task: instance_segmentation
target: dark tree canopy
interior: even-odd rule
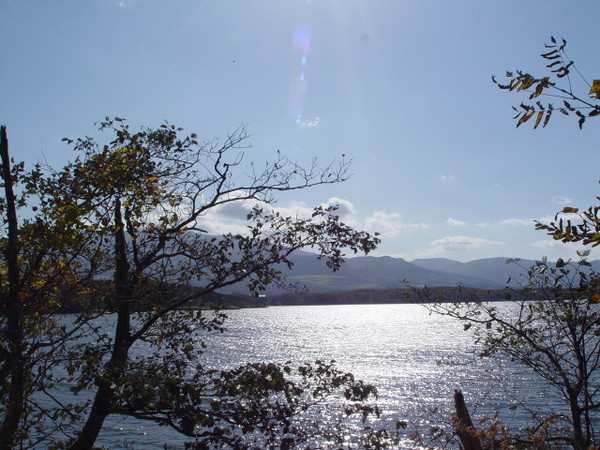
[[[316,207],[310,217],[284,217],[271,205],[279,193],[345,181],[350,161],[343,158],[321,167],[316,160],[304,168],[277,152],[273,162],[243,164],[250,147],[243,126],[222,140],[200,142],[196,134],[184,135],[182,129],[169,124],[133,132],[123,118],[106,118],[98,127],[112,136],[106,144],[99,145],[92,137],[64,140],[75,149],[77,157],[60,170],[39,166],[26,173],[22,164],[11,164],[3,128],[3,181],[6,193],[0,204],[3,219],[9,226],[2,242],[5,248],[1,271],[9,273],[8,283],[2,283],[1,349],[2,355],[0,394],[3,431],[0,446],[65,445],[75,449],[92,448],[108,415],[125,415],[166,425],[191,438],[190,445],[195,448],[226,445],[242,448],[292,448],[315,439],[335,443],[355,415],[360,422],[378,414],[377,408],[366,401],[376,395],[374,388],[337,369],[330,363],[319,362],[298,367],[263,362],[225,371],[202,365],[206,332],[223,330],[224,314],[195,311],[188,306],[233,283],[245,283],[254,294],[274,283],[285,283],[281,268],[293,266],[290,256],[299,249],[312,250],[331,270],[338,270],[347,252],[371,252],[379,242],[378,236],[352,229],[341,221],[334,207]],[[208,236],[202,225],[203,216],[217,207],[246,200],[255,201],[245,232]],[[333,395],[344,397],[340,421],[307,427],[304,415],[326,406]],[[71,385],[73,391],[91,394],[91,402],[75,397],[71,406],[58,399],[53,390],[58,383]],[[366,428],[361,439],[381,446],[392,441],[384,431]],[[110,313],[115,327],[109,331],[96,320]],[[76,313],[68,324],[54,317],[65,309]],[[136,342],[149,348],[143,356],[130,353]],[[29,220],[18,217],[27,210]]]

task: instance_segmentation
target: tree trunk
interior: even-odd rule
[[[22,417],[24,406],[26,372],[23,351],[23,308],[19,294],[20,272],[18,261],[18,227],[17,212],[12,179],[6,127],[2,126],[0,130],[0,156],[2,164],[2,179],[4,184],[7,220],[8,224],[8,239],[4,254],[7,266],[9,289],[2,306],[5,312],[7,329],[6,331],[8,351],[2,369],[9,377],[8,395],[4,418],[0,430],[0,449],[9,449],[14,446],[17,430]]]
[[[573,426],[573,448],[577,450],[583,450],[587,448],[586,440],[584,437],[582,420],[582,412],[579,406],[578,402],[578,398],[575,392],[568,392],[569,396],[570,405],[572,422]]]
[[[121,203],[117,198],[115,206],[115,221],[116,229],[114,237],[115,241],[115,292],[118,309],[114,344],[110,359],[106,366],[104,375],[100,381],[89,416],[77,440],[70,450],[86,450],[91,448],[97,439],[106,418],[110,413],[114,398],[113,384],[118,385],[122,374],[128,362],[128,351],[131,345],[130,336],[130,304],[133,286],[129,278],[129,264],[127,260],[127,247],[121,211]]]
[[[457,421],[456,430],[464,450],[482,450],[481,442],[478,436],[474,434],[475,430],[470,415],[465,403],[463,395],[461,391],[455,390],[454,397],[455,406]]]

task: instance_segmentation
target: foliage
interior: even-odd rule
[[[538,422],[526,430],[526,436],[512,437],[511,443],[520,442],[526,446],[535,443],[562,448],[567,445],[580,450],[598,442],[595,427],[598,423],[600,408],[598,393],[600,389],[600,311],[592,300],[600,288],[600,276],[590,271],[586,260],[582,259],[576,263],[561,261],[555,264],[542,260],[528,270],[529,281],[517,294],[525,300],[514,300],[509,297],[511,307],[505,303],[484,303],[473,297],[470,303],[435,303],[429,306],[432,311],[463,321],[465,329],[472,333],[481,347],[480,356],[485,357],[503,356],[528,368],[547,383],[564,403],[564,411],[535,411]],[[421,291],[421,295],[428,297],[428,291]]]
[[[575,114],[578,118],[579,127],[582,127],[587,117],[594,117],[600,114],[600,105],[596,102],[600,97],[600,80],[594,80],[590,84],[576,67],[574,63],[567,55],[565,51],[567,43],[563,38],[560,43],[552,36],[549,44],[544,45],[548,51],[540,55],[548,62],[546,66],[552,75],[539,78],[523,71],[507,72],[506,76],[510,79],[507,84],[501,84],[492,76],[493,80],[500,89],[529,93],[529,101],[544,96],[562,99],[562,106],[557,108],[550,103],[543,105],[539,100],[534,104],[521,104],[520,109],[514,108],[518,113],[515,117],[518,126],[535,116],[534,128],[538,127],[541,122],[544,128],[548,123],[553,111],[557,110],[565,115]],[[577,242],[594,247],[600,244],[600,207],[592,206],[583,211],[569,206],[556,214],[554,220],[548,224],[536,221],[536,229],[545,231],[556,240],[564,242]],[[571,70],[575,70],[579,77],[589,87],[588,98],[575,91],[574,82],[571,78]],[[566,86],[559,85],[559,81],[566,81]]]
[[[27,446],[35,446],[37,437],[62,433],[65,425],[79,418],[82,407],[60,401],[52,396],[51,390],[65,379],[52,372],[53,364],[67,358],[64,345],[66,341],[79,338],[90,330],[86,318],[77,318],[67,330],[53,315],[60,311],[64,301],[76,301],[94,273],[80,263],[87,241],[72,224],[63,223],[55,216],[39,215],[23,219],[19,214],[34,203],[30,174],[25,171],[23,162],[17,163],[9,156],[6,127],[1,127],[2,165],[2,185],[5,194],[0,198],[0,214],[2,225],[0,241],[3,251],[0,263],[0,381],[0,415],[2,422],[0,433],[0,447],[9,448],[13,442],[20,442]],[[52,423],[40,425],[44,417],[56,417]],[[45,402],[50,398],[55,408],[48,408]]]
[[[569,446],[576,449],[593,448],[598,445],[599,438],[595,429],[599,419],[598,391],[600,391],[600,317],[599,304],[600,275],[593,272],[585,258],[590,251],[579,252],[580,261],[573,263],[559,258],[554,265],[543,259],[528,270],[528,281],[518,293],[508,296],[513,308],[507,309],[504,304],[483,303],[473,294],[469,302],[460,304],[436,303],[430,307],[432,311],[464,321],[465,330],[471,331],[482,348],[481,357],[503,356],[528,368],[551,387],[564,403],[563,411],[531,411],[537,422],[525,430],[525,436],[511,435],[495,418],[489,427],[472,431],[495,445],[506,447],[562,448]],[[565,52],[566,40],[559,42],[553,37],[542,57],[546,60],[550,75],[540,78],[522,71],[507,72],[508,84],[500,84],[493,78],[499,89],[528,93],[530,101],[546,96],[561,99],[563,104],[557,108],[550,103],[521,104],[516,116],[517,127],[535,117],[532,127],[546,126],[554,110],[566,115],[576,114],[581,129],[587,117],[594,117],[600,114],[600,106],[595,100],[600,99],[600,80],[588,83]],[[545,231],[555,239],[565,242],[579,242],[585,245],[596,246],[600,243],[598,207],[591,207],[581,214],[577,208],[565,207],[550,224],[536,222],[536,229]],[[588,86],[590,99],[577,94],[570,75],[573,69]],[[419,292],[423,297],[433,299],[427,290]],[[579,224],[572,220],[573,215],[579,217]]]
[[[19,206],[28,208],[33,218],[16,223],[23,282],[9,284],[17,296],[2,295],[3,301],[19,306],[16,314],[3,307],[3,330],[11,329],[10,317],[18,318],[18,334],[11,349],[8,330],[2,336],[7,361],[22,361],[21,371],[31,381],[26,385],[16,378],[7,378],[6,392],[0,391],[4,416],[9,417],[14,405],[19,406],[19,425],[11,424],[14,433],[7,438],[6,446],[44,441],[48,445],[68,445],[72,448],[92,448],[108,415],[121,414],[165,424],[194,439],[195,447],[256,441],[289,449],[316,436],[334,441],[341,431],[315,422],[297,421],[338,390],[347,393],[345,413],[363,420],[379,411],[361,402],[374,394],[374,389],[324,363],[303,366],[293,375],[289,366],[260,363],[224,372],[201,366],[206,331],[223,331],[223,314],[201,314],[184,308],[226,286],[244,281],[255,294],[274,283],[285,283],[281,268],[293,266],[289,258],[297,249],[312,248],[330,269],[338,270],[347,250],[367,253],[377,246],[380,238],[342,224],[333,207],[316,207],[309,218],[281,216],[271,205],[277,193],[344,181],[350,162],[344,159],[319,168],[315,159],[309,167],[302,167],[278,153],[273,163],[243,165],[248,136],[242,127],[221,141],[199,142],[195,134],[184,136],[181,129],[169,124],[133,133],[123,118],[105,119],[99,127],[115,137],[102,147],[92,138],[66,139],[79,156],[60,170],[39,166],[17,179],[25,196]],[[209,237],[201,225],[205,216],[216,209],[240,201],[252,201],[256,205],[248,214],[247,232]],[[63,404],[53,392],[54,383],[70,383],[74,392],[93,398],[74,405]],[[363,435],[374,448],[389,441],[382,430],[365,429]],[[77,312],[70,322],[56,322],[53,314],[67,307]],[[11,403],[6,395],[13,387],[21,395]],[[133,346],[146,345],[144,355],[130,353]],[[107,333],[105,313],[112,313],[112,331]],[[98,276],[112,276],[112,282],[97,281]],[[199,288],[189,289],[191,282],[202,284]],[[6,218],[10,208],[1,202]],[[40,391],[48,398],[39,403]],[[82,414],[88,416],[81,427]]]
[[[546,231],[553,239],[565,242],[576,242],[593,247],[600,245],[600,206],[591,206],[586,210],[580,212],[578,208],[566,207],[560,212],[556,214],[554,220],[547,224],[537,221],[535,225],[536,229]],[[596,200],[600,200],[599,196]],[[572,219],[577,218],[577,220]]]
[[[492,78],[495,84],[501,89],[517,92],[524,92],[528,94],[528,100],[535,103],[521,103],[518,108],[513,107],[516,113],[515,117],[517,127],[533,118],[534,130],[541,124],[544,128],[548,123],[553,113],[557,111],[566,116],[573,115],[577,116],[580,129],[588,117],[594,117],[600,114],[600,105],[596,100],[600,99],[600,80],[593,80],[592,84],[586,80],[576,67],[573,61],[566,54],[565,49],[567,42],[563,39],[559,42],[551,36],[550,43],[545,45],[547,51],[539,56],[547,61],[546,66],[549,70],[550,74],[541,78],[520,70],[506,72],[507,83],[503,84]],[[589,90],[588,97],[576,91],[575,82],[570,76],[573,69],[586,85]],[[559,107],[551,103],[543,103],[539,100],[543,96],[563,100]]]
[[[271,363],[252,363],[230,370],[208,370],[196,366],[191,377],[185,374],[185,367],[164,367],[158,357],[132,366],[127,372],[127,382],[121,386],[120,401],[116,408],[118,413],[144,419],[150,419],[160,424],[170,426],[191,439],[187,444],[188,448],[205,449],[223,446],[230,448],[259,448],[336,447],[344,445],[356,445],[356,440],[349,442],[348,437],[362,429],[360,440],[366,441],[376,431],[367,424],[368,417],[379,415],[378,407],[364,402],[377,394],[374,387],[355,380],[351,374],[340,372],[330,363],[319,361],[293,369],[290,362],[282,365]],[[377,441],[380,445],[395,442],[384,430]],[[160,373],[151,386],[144,380],[148,373]],[[335,407],[338,412],[337,417],[330,417]],[[323,414],[326,410],[329,417],[323,421]],[[339,403],[332,408],[331,401]],[[151,391],[141,391],[150,387]],[[337,394],[338,399],[330,399]],[[362,448],[372,448],[369,444]]]

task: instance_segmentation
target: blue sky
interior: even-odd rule
[[[274,158],[276,150],[307,164],[314,155],[325,163],[343,154],[353,158],[352,176],[347,182],[281,196],[277,206],[290,213],[321,204],[340,203],[345,221],[359,228],[382,232],[383,242],[376,254],[407,258],[444,257],[465,261],[494,256],[533,258],[573,256],[575,248],[556,243],[533,229],[533,219],[550,218],[565,205],[584,207],[593,204],[599,191],[598,122],[591,120],[579,131],[575,119],[555,116],[546,129],[515,128],[511,107],[523,99],[496,89],[489,77],[520,68],[539,74],[545,73],[540,54],[551,35],[568,39],[568,54],[589,79],[600,78],[600,61],[597,57],[597,21],[600,16],[600,2],[539,0],[494,2],[470,0],[54,0],[0,0],[0,123],[7,124],[13,156],[30,164],[44,159],[57,167],[73,156],[60,138],[94,134],[94,123],[106,116],[126,117],[133,126],[157,126],[167,120],[207,139],[220,137],[246,123],[254,146],[245,157],[256,162]],[[237,229],[236,211],[222,210],[204,219],[211,230]]]

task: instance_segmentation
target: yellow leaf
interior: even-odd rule
[[[562,213],[576,213],[578,212],[578,208],[568,207],[564,207],[562,211]]]
[[[539,123],[540,123],[544,113],[542,112],[544,111],[539,111],[537,115],[534,126],[534,129],[538,127]]]
[[[518,121],[516,126],[519,127],[521,124],[526,122],[533,116],[534,112],[532,111],[533,112],[524,113],[520,118]]]
[[[595,98],[600,99],[600,80],[593,80],[593,83],[590,89],[589,94],[595,96]]]
[[[595,293],[590,296],[589,303],[591,304],[595,304],[600,303],[600,295],[599,293]]]

